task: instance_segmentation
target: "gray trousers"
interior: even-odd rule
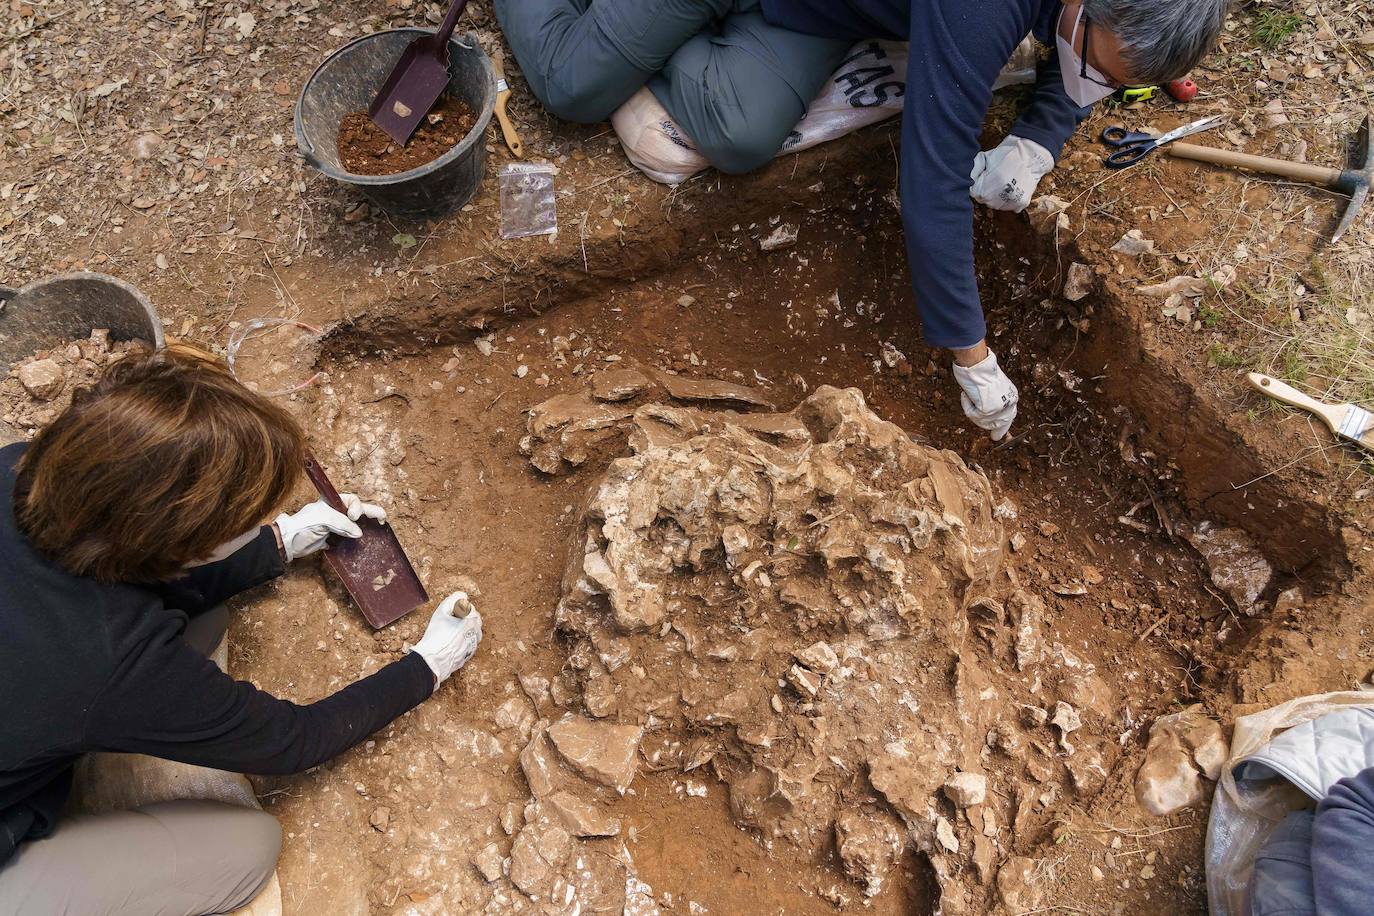
[[[844,57],[850,42],[801,34],[765,23],[756,0],[495,0],[495,9],[505,35],[535,96],[555,116],[582,123],[601,122],[645,84],[711,163],[725,173],[742,173],[762,166],[775,156],[811,101]]]
[[[1316,910],[1311,863],[1314,811],[1304,810],[1290,813],[1273,832],[1258,854],[1251,883],[1251,916],[1314,916]]]
[[[280,849],[282,831],[274,818],[265,812],[210,801],[184,800],[152,804],[128,811],[62,818],[50,836],[21,844],[15,855],[0,868],[0,916],[200,916],[229,912],[251,901],[272,878]],[[183,638],[208,655],[216,648],[228,624],[227,609],[219,608],[192,620]]]

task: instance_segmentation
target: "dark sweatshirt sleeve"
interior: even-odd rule
[[[1311,862],[1316,911],[1319,916],[1358,916],[1369,913],[1374,896],[1374,832],[1374,767],[1337,782],[1318,806],[1314,822]]]
[[[906,100],[903,114],[900,183],[903,219],[911,277],[927,344],[959,349],[973,345],[986,336],[986,327],[976,282],[973,251],[973,202],[969,195],[974,158],[980,150],[980,133],[992,96],[991,86],[1015,47],[1030,29],[1030,13],[1016,4],[991,0],[932,0],[912,5]]]
[[[152,589],[162,597],[167,606],[179,608],[192,617],[209,610],[235,595],[282,575],[285,567],[272,525],[264,525],[260,530],[257,537],[228,557],[217,562],[192,568],[182,577]]]
[[[177,637],[178,620],[169,614],[142,644],[117,648],[114,657],[123,659],[86,714],[86,740],[91,749],[138,753],[239,772],[270,775],[300,772],[328,760],[350,748],[430,696],[435,680],[424,658],[413,652],[316,703],[301,705],[271,696],[247,683],[232,679]]]
[[[1058,53],[1054,53],[1038,66],[1036,85],[1028,107],[1017,120],[1010,131],[1011,135],[1034,141],[1049,151],[1057,162],[1065,144],[1080,124],[1092,111],[1091,107],[1083,108],[1076,105],[1067,95],[1063,85]]]

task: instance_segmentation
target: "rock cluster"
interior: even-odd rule
[[[31,436],[58,416],[70,403],[75,392],[94,383],[107,366],[141,345],[129,342],[111,342],[109,330],[97,329],[86,339],[60,345],[14,365],[0,383],[0,423],[24,435]]]
[[[570,549],[554,620],[568,659],[559,677],[521,679],[538,716],[520,761],[532,794],[507,867],[512,882],[536,900],[554,900],[572,865],[622,828],[606,807],[632,790],[637,764],[672,775],[682,797],[703,795],[710,780],[726,788],[732,820],[765,838],[834,859],[863,896],[881,893],[912,849],[929,862],[939,883],[941,912],[956,914],[1036,907],[1045,877],[1034,860],[1010,855],[1016,842],[1045,840],[1058,806],[1084,801],[1100,790],[1120,753],[1114,692],[1086,660],[1043,634],[1046,606],[1004,565],[1003,532],[989,482],[953,453],[922,445],[871,412],[858,391],[821,387],[789,413],[738,412],[767,400],[738,386],[616,368],[590,380],[586,391],[557,396],[531,410],[523,450],[541,471],[567,474],[598,451],[627,448],[592,484]],[[826,899],[850,899],[833,887]]]

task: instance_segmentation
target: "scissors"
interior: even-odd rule
[[[1106,156],[1104,162],[1108,168],[1121,169],[1131,166],[1159,147],[1190,135],[1216,127],[1225,121],[1225,115],[1216,115],[1193,122],[1159,136],[1141,132],[1132,132],[1120,126],[1110,126],[1103,131],[1100,138],[1102,142],[1117,149]]]

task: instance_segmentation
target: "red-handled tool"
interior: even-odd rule
[[[1169,95],[1177,101],[1185,103],[1194,100],[1198,94],[1198,86],[1193,80],[1185,78],[1168,82],[1165,87]]]
[[[325,559],[358,605],[366,620],[376,629],[385,627],[428,601],[427,592],[406,556],[392,527],[364,516],[356,521],[363,532],[360,538],[335,538],[325,552]],[[305,472],[326,503],[337,511],[345,512],[343,501],[313,454],[306,453]]]
[[[437,32],[420,37],[409,44],[369,107],[369,115],[374,123],[400,144],[404,146],[449,85],[449,40],[468,0],[453,0]]]

